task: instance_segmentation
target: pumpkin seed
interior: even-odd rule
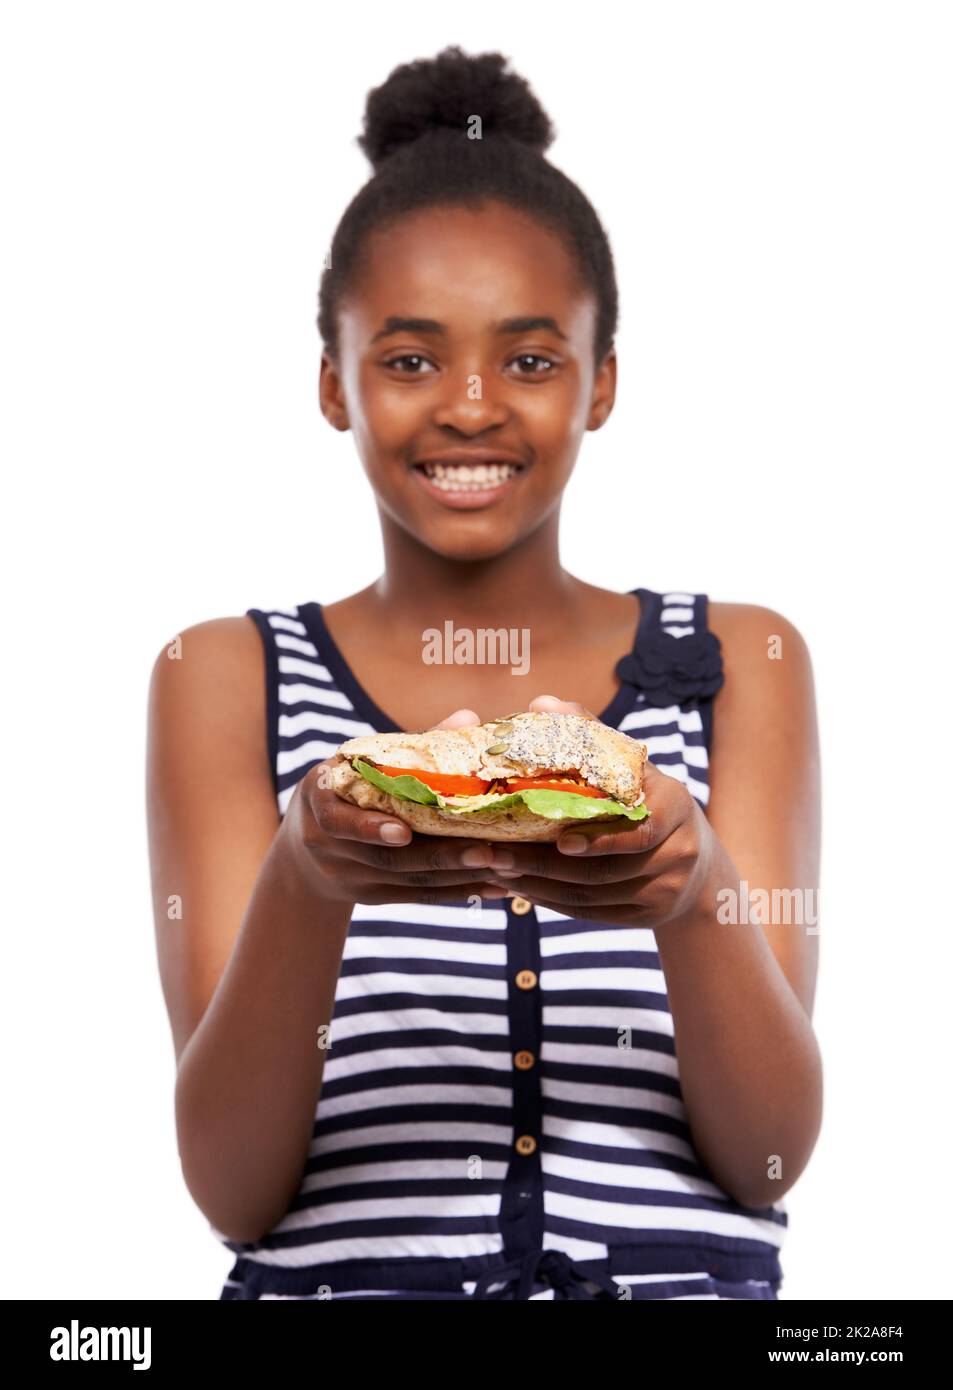
[[[496,743],[486,750],[489,755],[493,755],[505,753],[507,751],[508,745],[504,743]]]
[[[503,721],[495,725],[494,730],[495,734],[505,734],[511,732],[515,726],[511,722]]]

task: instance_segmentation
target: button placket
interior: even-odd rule
[[[507,900],[507,953],[509,1036],[512,1060],[513,1132],[511,1156],[503,1186],[500,1214],[505,1253],[510,1259],[541,1249],[543,1232],[543,1191],[541,1162],[542,1112],[539,1059],[542,1029],[542,1003],[539,982],[541,968],[539,926],[532,903],[521,897]]]

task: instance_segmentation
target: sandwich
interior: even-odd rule
[[[523,711],[483,725],[413,734],[401,732],[362,736],[341,744],[328,781],[332,791],[360,807],[394,814],[420,833],[442,836],[466,836],[487,840],[554,841],[567,827],[626,818],[633,823],[649,815],[642,786],[647,745],[586,716]]]

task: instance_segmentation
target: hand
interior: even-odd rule
[[[318,896],[327,901],[373,904],[408,901],[429,904],[464,902],[474,896],[493,900],[506,897],[509,891],[487,881],[494,850],[484,841],[456,836],[440,837],[417,834],[392,814],[362,809],[342,799],[326,785],[326,770],[340,762],[337,754],[309,770],[296,789],[279,833],[291,836],[293,855],[303,866]],[[433,727],[441,729],[456,728],[481,722],[475,711],[459,709]]]
[[[694,909],[712,872],[725,863],[726,853],[698,804],[683,784],[646,762],[643,783],[650,816],[636,823],[623,818],[594,825],[569,827],[554,843],[506,843],[513,862],[511,869],[491,871],[487,877],[535,903],[571,916],[619,925],[655,928]],[[584,705],[540,695],[527,706],[531,710],[596,718]]]

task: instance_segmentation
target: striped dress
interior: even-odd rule
[[[209,1228],[236,1257],[219,1299],[777,1299],[787,1215],[783,1201],[758,1209],[741,1206],[719,1187],[693,1147],[680,1086],[672,1017],[653,931],[609,925],[535,906],[519,896],[469,905],[355,905],[336,993],[323,1081],[302,1185],[285,1216],[261,1241],[242,1245]],[[631,652],[614,668],[622,684],[601,720],[647,743],[652,764],[685,784],[703,810],[708,806],[713,697],[723,680],[719,639],[709,631],[707,595],[639,590],[641,615]],[[283,815],[300,779],[350,737],[399,729],[358,684],[327,629],[319,603],[278,610],[250,609],[266,654],[269,751],[279,812]]]

